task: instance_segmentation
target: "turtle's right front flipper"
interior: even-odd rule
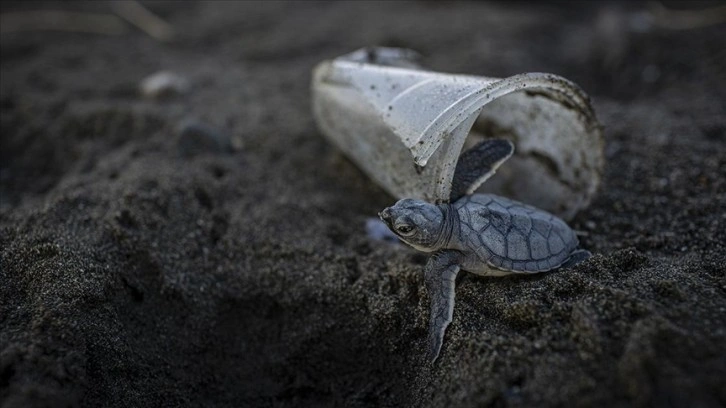
[[[459,263],[460,253],[453,251],[443,251],[432,255],[425,267],[425,279],[431,300],[429,331],[428,341],[429,345],[429,356],[432,363],[436,360],[441,349],[446,328],[452,320],[455,294],[455,280],[460,268]]]
[[[511,141],[503,139],[489,139],[481,142],[464,152],[460,157],[457,164],[452,182],[452,187],[450,195],[450,202],[454,202],[465,195],[471,194],[485,181],[494,174],[497,168],[513,154],[514,150],[514,146]]]

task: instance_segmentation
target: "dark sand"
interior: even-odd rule
[[[639,15],[642,5],[569,4],[562,7],[528,5],[421,3],[276,4],[163,2],[149,7],[178,29],[178,41],[165,45],[136,30],[116,36],[62,32],[2,33],[1,133],[0,405],[4,407],[69,406],[635,406],[716,407],[726,403],[726,25],[677,31],[649,26]],[[394,201],[321,138],[310,114],[309,79],[314,63],[372,44],[410,47],[424,53],[426,65],[438,70],[498,76],[537,71],[557,73],[579,83],[590,95],[605,129],[607,164],[603,185],[594,203],[571,223],[588,234],[581,242],[597,255],[573,269],[534,277],[492,278],[463,277],[457,288],[457,307],[439,360],[433,368],[424,358],[428,303],[421,270],[426,258],[410,249],[367,239],[363,222]],[[188,94],[159,101],[139,98],[136,87],[143,78],[165,68],[185,76],[193,86]],[[219,128],[235,151],[180,144],[178,126],[191,118]],[[91,4],[3,4],[3,12],[29,8],[110,9],[102,2]]]

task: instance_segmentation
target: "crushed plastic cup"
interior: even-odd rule
[[[525,73],[503,79],[426,71],[418,63],[418,54],[411,50],[379,47],[362,49],[334,59],[321,62],[314,70],[312,81],[312,100],[314,117],[321,132],[378,184],[396,198],[415,198],[433,202],[448,202],[453,176],[459,158],[464,151],[485,138],[507,138],[515,144],[515,154],[477,191],[498,194],[528,203],[569,219],[589,204],[599,185],[604,162],[601,129],[587,96],[577,85],[559,76],[542,73]]]

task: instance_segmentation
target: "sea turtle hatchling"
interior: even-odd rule
[[[429,337],[429,353],[432,363],[438,358],[446,328],[452,319],[455,293],[455,279],[460,269],[484,276],[502,276],[517,273],[538,273],[571,266],[589,257],[590,252],[578,248],[578,239],[574,231],[561,219],[547,212],[513,200],[490,194],[471,194],[515,151],[512,142],[492,138],[477,145],[463,154],[455,171],[450,202],[437,205],[414,199],[403,199],[378,214],[382,221],[403,241],[418,250],[433,253],[425,267],[425,282],[431,297]]]

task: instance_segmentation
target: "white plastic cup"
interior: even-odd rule
[[[479,190],[507,196],[536,206],[568,219],[589,204],[598,187],[603,166],[603,154],[601,129],[585,93],[570,81],[552,74],[528,73],[501,79],[426,71],[417,66],[415,51],[389,48],[366,48],[319,64],[313,72],[312,91],[314,117],[322,133],[374,180],[396,198],[416,198],[434,202],[448,201],[455,168],[462,151],[483,137],[507,138],[515,143],[515,155],[499,169],[497,175],[488,180]]]

